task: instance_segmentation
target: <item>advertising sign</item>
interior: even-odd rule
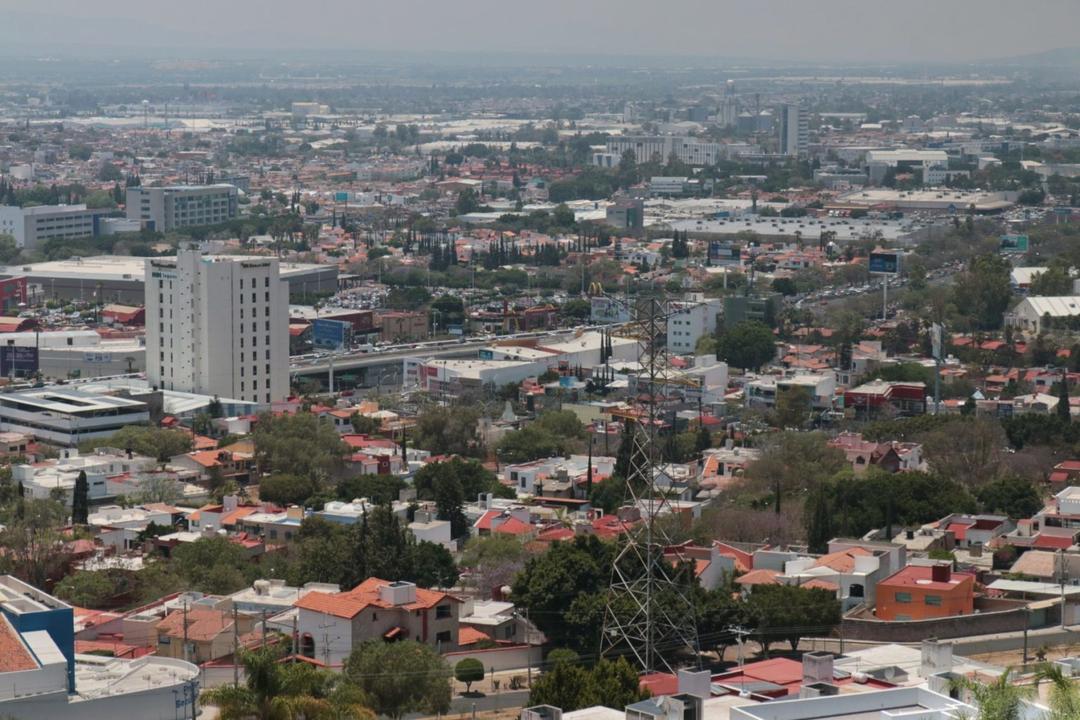
[[[900,254],[893,252],[872,252],[869,257],[869,272],[881,274],[897,274],[900,270]]]
[[[600,296],[590,298],[590,320],[595,323],[615,323],[628,322],[631,318],[627,303],[614,298]]]
[[[38,371],[38,349],[34,347],[0,346],[0,376],[8,377],[15,376],[27,376],[32,375]]]
[[[1025,234],[1006,234],[1001,236],[1000,252],[1006,254],[1018,254],[1027,253],[1029,246],[1029,237]]]
[[[320,318],[313,321],[312,326],[312,342],[315,347],[326,348],[340,348],[345,345],[351,328],[351,323],[344,321]]]
[[[734,244],[729,241],[719,240],[714,240],[709,242],[709,260],[710,264],[715,266],[734,265],[739,265],[741,261],[741,246]]]

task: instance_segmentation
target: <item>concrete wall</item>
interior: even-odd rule
[[[1026,627],[1035,628],[1053,624],[1060,621],[1059,609],[1055,607],[1027,616],[1024,603],[1013,603],[1011,608],[1003,604],[1010,601],[996,601],[986,607],[982,601],[975,605],[980,614],[943,618],[897,622],[890,622],[864,617],[845,617],[842,623],[844,639],[902,643],[918,642],[927,637],[943,639],[1021,631]]]
[[[530,666],[538,668],[542,660],[542,648],[538,646],[524,645],[513,645],[479,650],[465,651],[444,654],[447,663],[452,667],[465,658],[475,658],[483,663],[485,672],[499,672],[513,670],[525,670]]]

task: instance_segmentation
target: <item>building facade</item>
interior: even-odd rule
[[[205,256],[195,251],[181,251],[175,259],[147,259],[146,280],[146,374],[152,387],[244,400],[264,404],[284,399],[288,393],[288,284],[280,279],[277,259],[261,258],[242,259]]]
[[[808,116],[806,112],[800,105],[792,103],[784,105],[780,110],[779,117],[779,151],[781,155],[798,157],[807,155],[809,142]]]
[[[89,209],[83,204],[26,207],[0,206],[0,234],[11,234],[19,248],[33,249],[46,240],[54,238],[69,239],[90,237],[98,235],[97,220],[98,216],[105,214],[106,210]]]
[[[705,335],[715,332],[717,327],[717,317],[721,309],[720,300],[712,300],[699,303],[672,303],[672,313],[667,323],[667,345],[669,352],[682,355],[694,352],[698,339]]]
[[[126,205],[126,215],[129,220],[138,220],[149,230],[165,232],[178,228],[222,223],[236,217],[238,210],[238,191],[235,186],[226,184],[216,184],[203,186],[134,187],[127,188]]]

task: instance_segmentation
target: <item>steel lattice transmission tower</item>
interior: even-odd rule
[[[676,307],[662,299],[650,298],[639,301],[631,328],[639,341],[639,370],[635,406],[638,419],[633,425],[632,436],[623,440],[633,442],[627,481],[626,504],[641,509],[641,522],[622,536],[612,571],[600,645],[601,656],[610,658],[623,656],[635,663],[642,672],[674,671],[669,657],[680,651],[691,652],[696,658],[699,648],[695,607],[686,578],[678,578],[678,568],[665,558],[664,549],[672,544],[662,519],[672,511],[666,492],[657,486],[656,470],[662,465],[658,429],[663,419],[661,410],[657,406],[657,395],[670,386],[670,367],[666,353],[667,323],[670,316],[686,308],[687,303]]]

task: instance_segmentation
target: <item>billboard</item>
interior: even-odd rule
[[[613,298],[600,296],[590,298],[590,318],[593,323],[618,323],[627,322],[631,319],[629,308],[626,302]]]
[[[900,257],[899,253],[893,252],[871,252],[869,258],[869,272],[883,274],[898,274],[900,270]]]
[[[347,342],[351,333],[352,324],[345,321],[320,318],[313,321],[312,326],[312,342],[315,347],[336,349],[344,346]]]
[[[1027,253],[1029,246],[1029,237],[1025,234],[1006,234],[1001,236],[1000,248],[1000,252],[1006,254],[1018,254]]]
[[[34,347],[6,346],[0,346],[0,376],[6,377],[19,376],[29,376],[34,374],[38,371],[39,363],[38,349]]]
[[[741,246],[734,244],[729,241],[719,240],[714,240],[709,242],[709,263],[714,266],[737,265],[741,264]]]

